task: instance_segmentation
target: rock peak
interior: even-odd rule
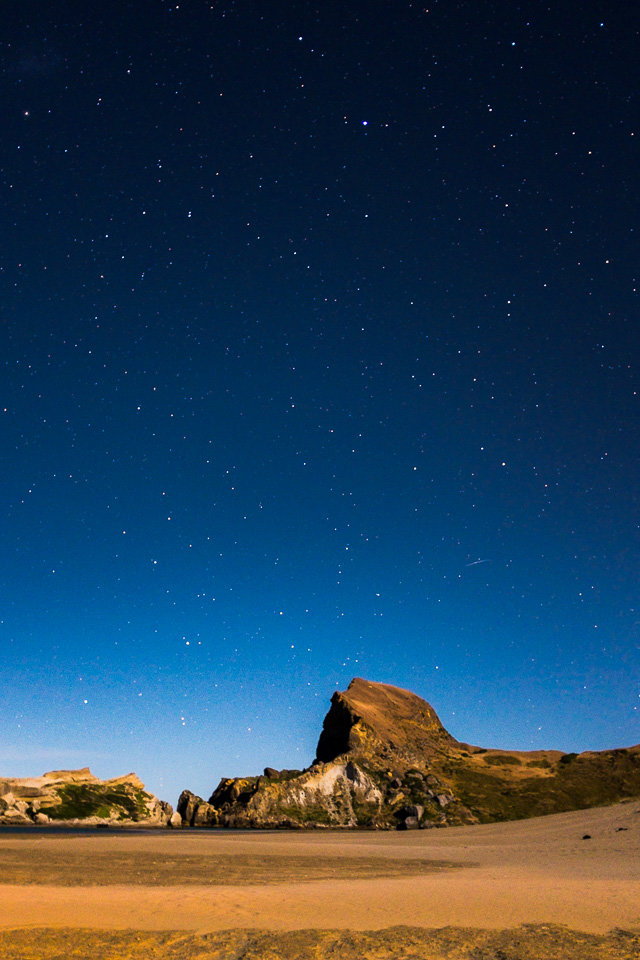
[[[317,761],[329,762],[343,754],[370,754],[383,755],[390,751],[407,757],[417,754],[428,756],[457,745],[457,741],[446,731],[433,708],[419,696],[399,687],[354,677],[345,692],[334,692],[329,711],[325,718],[317,749]]]

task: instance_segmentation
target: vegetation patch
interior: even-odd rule
[[[303,806],[295,805],[281,805],[278,812],[284,817],[298,822],[302,824],[314,823],[330,825],[332,821],[328,809],[319,804],[308,803]]]
[[[493,765],[521,765],[522,761],[517,757],[505,754],[488,754],[483,757],[484,762]]]
[[[380,809],[378,805],[354,799],[352,803],[354,816],[359,826],[370,826],[380,819]]]
[[[452,778],[453,793],[483,822],[519,819],[609,804],[627,797],[640,797],[640,752],[629,751],[622,755],[609,752],[581,757],[576,761],[576,755],[556,767],[551,776],[542,777],[536,775],[505,781],[504,776],[476,766],[457,770]]]
[[[144,791],[122,785],[113,785],[78,783],[66,783],[57,788],[58,802],[51,805],[43,806],[42,810],[53,820],[67,820],[94,817],[108,819],[114,815],[120,819],[140,820],[147,816]]]

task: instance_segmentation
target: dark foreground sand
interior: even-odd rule
[[[640,800],[611,807],[513,823],[404,833],[297,833],[151,832],[142,836],[99,832],[71,836],[34,833],[0,836],[0,957],[24,960],[60,957],[125,958],[352,957],[597,958],[640,957]]]
[[[420,928],[398,927],[371,932],[311,930],[279,932],[233,930],[202,935],[179,932],[44,930],[0,931],[0,954],[4,960],[140,960],[637,960],[640,955],[640,938],[629,931],[616,931],[604,936],[577,932],[560,926],[537,925],[503,930],[488,930],[449,928],[434,930]]]

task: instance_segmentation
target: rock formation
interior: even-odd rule
[[[325,718],[316,753],[317,761],[330,763],[342,754],[364,755],[392,755],[395,760],[441,755],[461,745],[446,731],[432,707],[418,696],[396,687],[355,678],[350,684],[346,692],[335,692],[331,699],[331,707]]]
[[[192,826],[218,826],[220,823],[220,816],[218,810],[209,803],[205,802],[201,797],[195,795],[188,790],[184,790],[180,795],[177,806],[177,812],[181,817],[183,825]]]
[[[207,801],[184,790],[177,804],[184,825],[238,827],[362,827],[410,829],[520,818],[593,806],[640,795],[640,747],[569,755],[558,751],[514,751],[486,749],[459,742],[447,732],[432,707],[415,694],[392,686],[354,678],[345,692],[335,692],[318,743],[316,759],[305,771],[265,769],[263,776],[223,779]]]
[[[124,824],[133,822],[154,825],[167,825],[173,814],[173,808],[145,790],[142,782],[134,773],[104,781],[95,777],[87,767],[76,770],[58,770],[49,772],[40,777],[25,779],[9,778],[0,780],[0,824],[42,824],[62,821],[86,825]]]

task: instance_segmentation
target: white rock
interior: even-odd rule
[[[0,823],[9,824],[29,824],[32,822],[26,814],[15,807],[13,807],[4,811],[0,816]]]

